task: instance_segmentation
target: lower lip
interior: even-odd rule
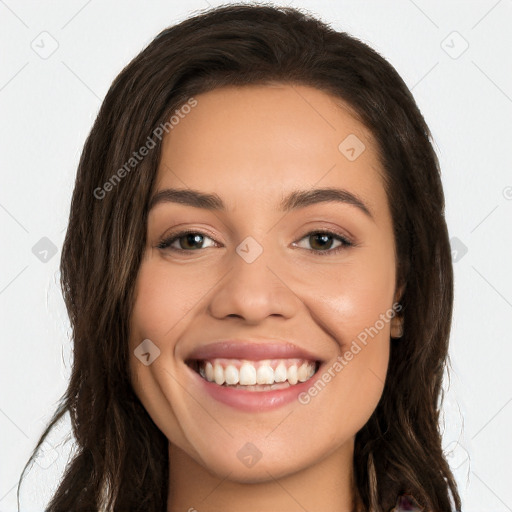
[[[223,386],[210,382],[203,378],[196,372],[189,368],[189,369],[200,382],[200,384],[209,395],[217,401],[239,410],[250,412],[261,412],[275,409],[290,403],[297,399],[298,402],[298,396],[312,386],[320,372],[320,368],[311,378],[304,382],[280,390],[258,391],[251,391]]]

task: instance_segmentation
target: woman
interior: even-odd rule
[[[438,162],[430,141],[430,132],[408,89],[391,65],[365,44],[297,10],[265,6],[234,5],[213,9],[163,31],[124,69],[112,84],[89,136],[80,161],[61,260],[62,288],[73,329],[74,363],[69,388],[36,449],[61,416],[69,412],[78,448],[47,510],[198,510],[447,511],[461,508],[456,485],[441,448],[438,402],[447,355],[453,297],[451,260]]]

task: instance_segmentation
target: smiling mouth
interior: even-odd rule
[[[201,376],[205,380],[210,383],[227,388],[240,389],[251,391],[265,391],[285,389],[307,381],[315,375],[319,367],[320,362],[303,359],[273,359],[253,361],[242,359],[213,358],[202,360],[191,360],[186,362],[188,366]]]

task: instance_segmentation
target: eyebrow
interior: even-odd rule
[[[358,197],[354,194],[344,189],[334,188],[329,187],[309,190],[295,190],[283,198],[279,206],[281,211],[286,212],[306,207],[315,204],[326,202],[337,202],[351,205],[356,207],[373,220],[373,217],[367,205]],[[168,188],[158,191],[151,199],[148,207],[148,211],[160,203],[176,203],[203,209],[214,211],[226,211],[226,207],[220,196],[214,193],[205,193],[191,189],[174,189]]]

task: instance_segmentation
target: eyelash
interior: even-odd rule
[[[300,241],[310,236],[317,235],[328,235],[341,242],[340,246],[333,249],[321,250],[305,249],[319,256],[336,254],[342,250],[355,246],[356,244],[347,239],[346,237],[338,233],[328,230],[315,230],[308,233],[299,240]],[[171,235],[159,241],[156,247],[162,250],[168,250],[180,253],[188,253],[195,252],[202,249],[190,250],[172,247],[170,247],[172,243],[189,234],[195,234],[212,239],[216,243],[209,235],[203,232],[195,230],[186,230],[171,234]]]

